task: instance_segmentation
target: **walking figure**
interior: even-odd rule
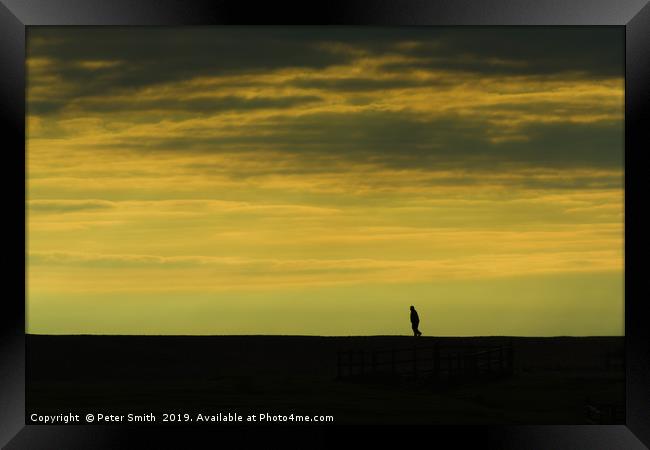
[[[422,333],[418,330],[419,322],[419,317],[417,312],[414,307],[415,306],[410,306],[410,320],[412,325],[412,329],[414,333],[414,336],[420,336]]]

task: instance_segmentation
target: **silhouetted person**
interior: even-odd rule
[[[419,322],[419,317],[417,312],[414,307],[415,306],[410,306],[410,320],[412,325],[412,329],[414,333],[414,336],[420,336],[422,333],[418,330]]]

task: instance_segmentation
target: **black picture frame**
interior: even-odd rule
[[[0,444],[9,449],[28,448],[105,448],[171,447],[192,448],[187,440],[206,439],[221,442],[225,428],[194,428],[191,433],[180,427],[159,428],[104,425],[69,426],[25,425],[25,224],[16,219],[24,213],[25,183],[25,30],[30,25],[369,25],[394,26],[433,25],[609,25],[625,27],[626,82],[625,95],[625,340],[626,358],[626,425],[546,426],[435,426],[417,429],[432,443],[453,442],[453,447],[517,449],[633,449],[650,447],[650,339],[643,272],[644,246],[641,193],[648,192],[641,162],[648,145],[650,85],[650,7],[647,0],[438,0],[366,1],[360,0],[314,1],[298,4],[269,2],[256,4],[247,1],[171,0],[0,0],[0,114],[3,131],[5,171],[2,178],[5,208],[5,243],[13,243],[2,254],[6,286],[14,286],[12,290],[5,289],[0,316],[2,335],[0,343]],[[256,436],[281,437],[284,445],[290,444],[286,437],[303,437],[303,446],[338,445],[343,443],[329,440],[341,427],[330,425],[321,429],[303,425],[300,432],[280,426],[246,429],[231,427],[229,431],[245,449]],[[382,427],[371,435],[358,428],[345,431],[362,432],[364,438],[379,437],[387,444],[402,445],[413,436],[391,427]]]

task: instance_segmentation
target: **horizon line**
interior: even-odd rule
[[[303,337],[326,338],[357,338],[380,337],[399,337],[414,338],[414,336],[406,334],[394,335],[314,335],[292,334],[122,334],[78,333],[61,334],[39,333],[25,333],[25,336],[76,336],[80,337],[84,336],[111,337]],[[419,336],[423,338],[575,338],[598,337],[625,337],[625,335],[554,335],[550,336],[530,335],[458,335],[444,336],[433,335],[429,336]]]

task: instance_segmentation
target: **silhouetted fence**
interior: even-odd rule
[[[595,404],[588,401],[585,405],[585,410],[587,422],[591,424],[625,424],[625,404],[601,404],[603,403]]]
[[[616,352],[611,352],[606,355],[605,360],[605,368],[608,370],[623,370],[625,366],[625,360],[624,355]]]
[[[451,380],[465,378],[475,378],[508,375],[513,374],[513,363],[514,355],[512,343],[491,347],[453,347],[436,344],[432,346],[370,351],[358,350],[339,351],[337,357],[337,375],[339,379],[350,378],[361,378],[382,375],[416,378],[421,377],[427,377],[436,380]]]

